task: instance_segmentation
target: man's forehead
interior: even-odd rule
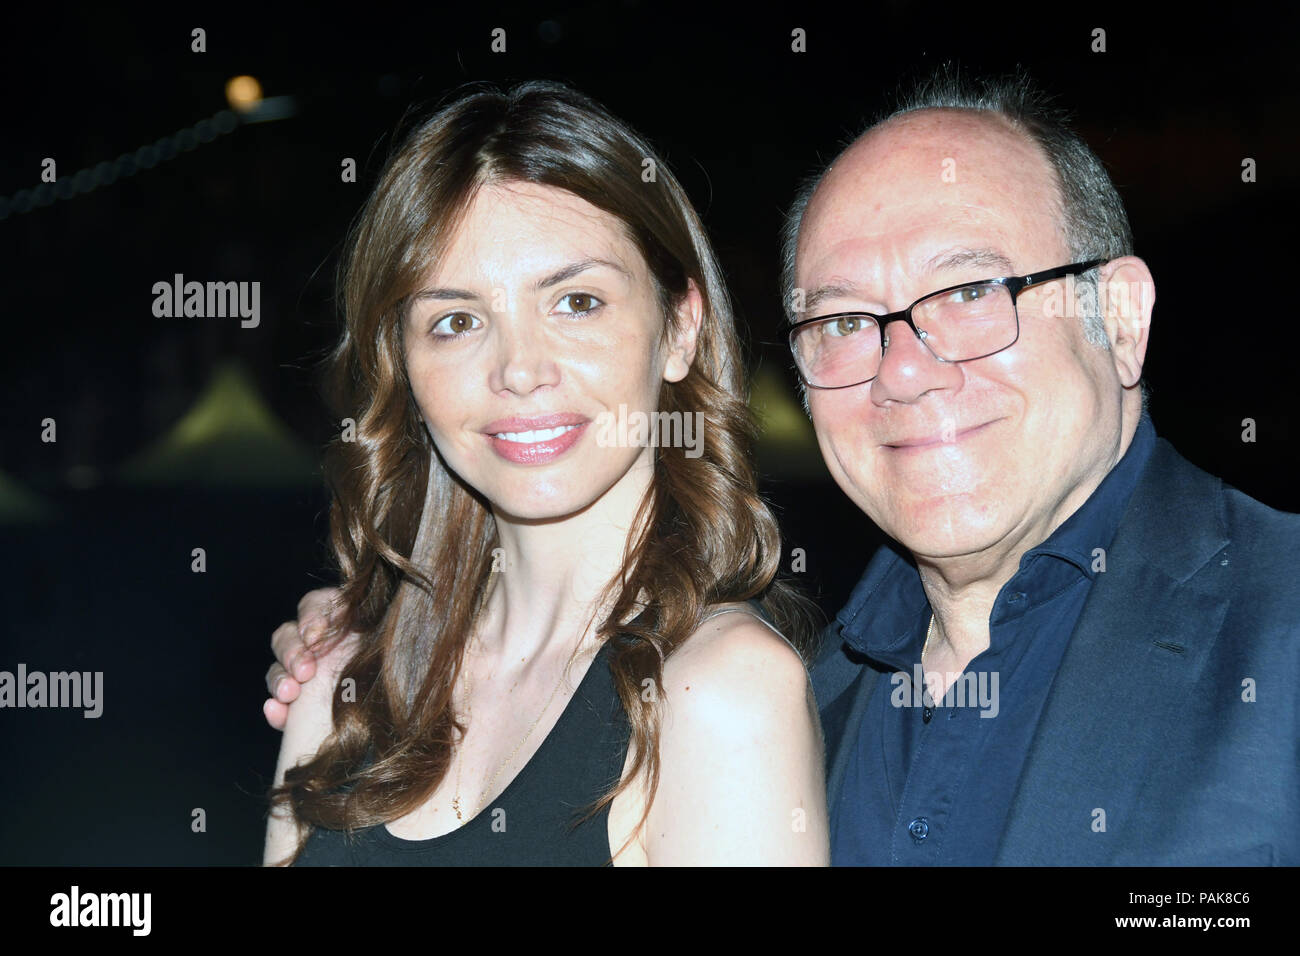
[[[1035,154],[1035,146],[1030,136],[1006,117],[992,111],[957,108],[933,108],[918,110],[891,118],[868,130],[844,151],[842,159],[875,149],[893,154],[901,150],[921,150],[929,147],[953,150],[980,148],[1008,150],[1022,154]]]
[[[1055,229],[1051,215],[1041,214],[1028,219],[999,210],[973,205],[931,206],[921,205],[881,210],[873,206],[843,207],[810,223],[801,238],[798,254],[798,268],[807,281],[822,281],[826,276],[846,269],[855,274],[886,272],[899,268],[912,276],[971,266],[1003,270],[996,274],[1010,274],[1009,266],[1024,255],[1027,247],[1041,247],[1048,235],[1038,236],[1039,226],[1049,234]]]
[[[981,279],[1018,274],[1020,267],[998,242],[988,243],[976,240],[970,243],[946,244],[935,252],[932,247],[914,249],[901,261],[906,275],[919,278],[938,277],[946,273],[955,277],[958,272],[978,273]],[[865,250],[860,257],[849,253],[838,257],[823,269],[815,269],[803,305],[803,311],[814,312],[822,303],[842,299],[870,299],[880,290],[879,283],[888,265]]]
[[[993,113],[964,110],[927,110],[892,119],[863,135],[836,159],[811,197],[808,213],[816,215],[847,206],[868,208],[873,212],[925,204],[959,204],[972,198],[991,203],[1032,194],[1037,201],[1057,193],[1056,176],[1044,151],[1027,136]]]
[[[1008,263],[1018,258],[1021,246],[1041,247],[1043,243],[1061,239],[1059,197],[1053,170],[1042,152],[1003,124],[969,116],[924,116],[893,121],[852,146],[833,166],[813,196],[801,226],[798,249],[799,269],[806,281],[823,282],[850,263],[855,274],[870,262],[885,270],[891,263],[903,266],[910,275],[966,266],[987,266],[998,274],[1010,274]]]

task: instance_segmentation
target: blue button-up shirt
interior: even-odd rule
[[[1115,537],[1123,512],[1155,444],[1155,430],[1144,412],[1129,449],[1084,503],[1041,544],[1023,554],[1016,574],[1000,589],[989,619],[990,642],[938,702],[931,699],[920,676],[920,658],[932,612],[915,565],[890,546],[878,550],[838,619],[843,639],[852,648],[892,670],[863,678],[878,682],[864,715],[831,822],[832,862],[837,865],[992,865],[1023,765],[1053,679],[1093,581],[1104,572],[1105,552]]]

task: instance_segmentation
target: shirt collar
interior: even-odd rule
[[[1133,438],[1126,452],[1084,503],[1061,524],[1043,543],[1027,551],[1020,561],[1021,570],[1036,556],[1042,554],[1055,556],[1071,563],[1090,579],[1094,579],[1104,566],[1097,551],[1109,547],[1115,536],[1127,504],[1155,445],[1156,433],[1145,409],[1141,415]]]
[[[836,619],[843,639],[856,651],[883,662],[906,652],[916,640],[918,622],[931,611],[913,560],[900,543],[890,540],[878,549]],[[1070,563],[1091,580],[1103,568],[1094,549],[1109,547],[1119,527],[1123,512],[1155,445],[1156,432],[1147,412],[1143,410],[1129,448],[1080,508],[1070,515],[1042,544],[1028,550],[1021,558],[1020,573],[1040,555],[1051,556]]]

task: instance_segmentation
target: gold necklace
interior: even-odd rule
[[[932,611],[931,619],[927,628],[927,633],[921,656],[922,675],[923,685],[925,680],[924,665],[924,658],[927,652],[933,634],[936,621],[934,613]],[[929,692],[928,686],[926,686],[924,691]]]
[[[577,655],[577,650],[583,644],[580,640],[561,671],[560,680],[556,685],[546,703],[523,737],[497,769],[487,786],[480,792],[480,799],[483,793],[489,793],[503,770],[511,762],[525,742],[529,739],[542,718],[550,708],[560,687],[564,682],[569,667]],[[463,820],[460,802],[461,771],[463,764],[463,751],[457,762],[456,790],[452,802],[452,807],[459,821]],[[473,714],[467,702],[472,694],[472,683],[469,669],[466,668],[466,717],[468,723]],[[471,815],[471,819],[477,816],[482,808],[482,804]]]

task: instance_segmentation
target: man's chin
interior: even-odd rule
[[[886,523],[876,522],[882,529],[915,556],[936,559],[953,558],[980,552],[995,545],[1002,536],[995,518],[982,509],[937,505],[912,514],[898,517]]]

